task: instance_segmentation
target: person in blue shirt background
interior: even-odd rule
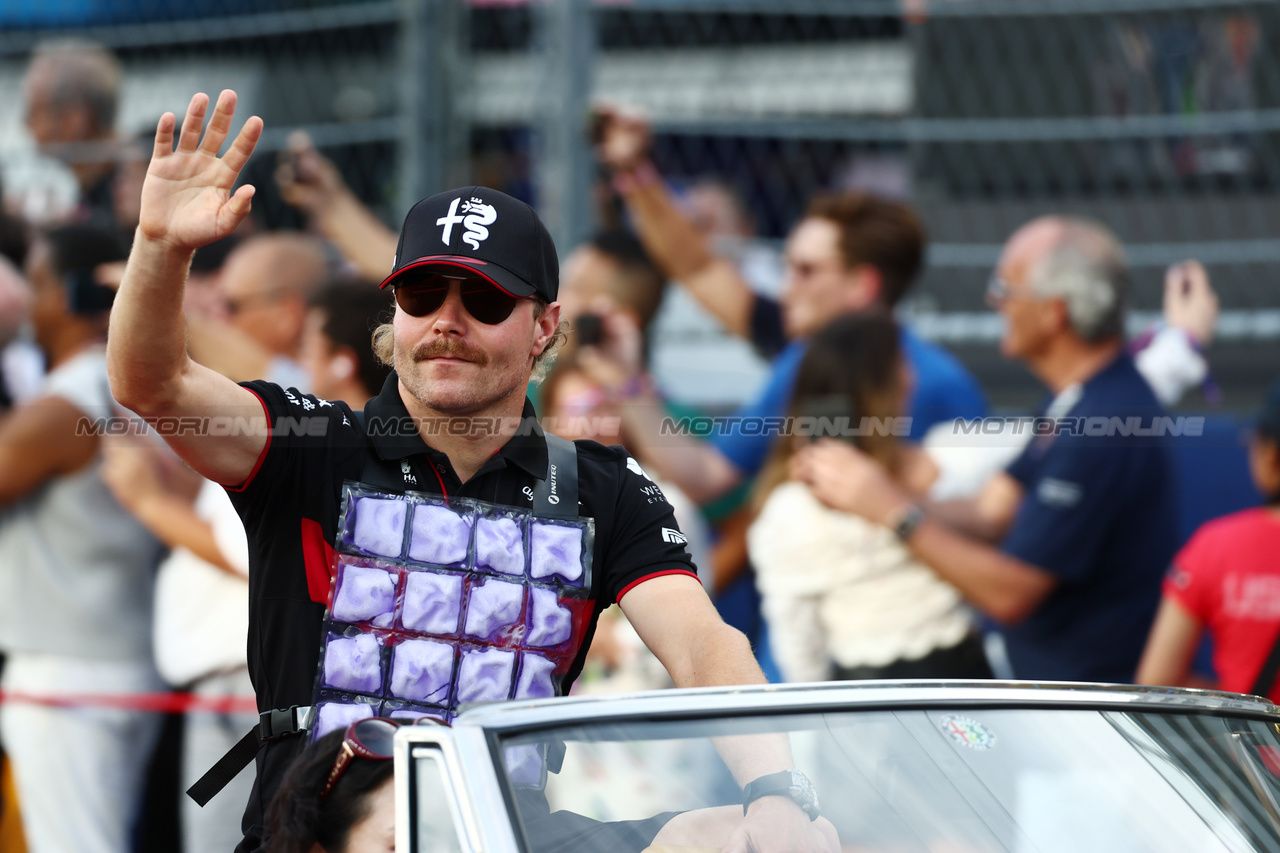
[[[745,488],[763,466],[781,431],[764,425],[786,415],[796,373],[805,350],[804,339],[841,315],[858,311],[891,311],[912,284],[924,261],[925,233],[918,217],[907,205],[861,192],[817,196],[787,241],[785,281],[781,301],[756,293],[734,261],[711,252],[711,239],[685,215],[649,160],[650,132],[645,120],[606,109],[600,113],[598,160],[613,173],[614,186],[651,258],[732,334],[750,341],[760,354],[772,359],[769,375],[758,394],[707,436],[673,435],[662,427],[668,409],[641,367],[637,333],[624,322],[606,317],[604,341],[582,360],[597,382],[615,389],[613,396],[642,460],[722,520],[723,538],[715,553],[716,588],[728,591],[715,599],[726,619],[751,635],[766,672],[773,678],[756,592],[745,567],[745,511],[739,509]],[[903,330],[903,347],[916,379],[909,410],[912,419],[909,437],[918,440],[938,421],[982,416],[987,403],[976,381],[952,354]]]
[[[851,192],[817,195],[786,243],[786,281],[780,302],[752,291],[727,261],[694,251],[703,261],[683,265],[662,252],[665,245],[679,242],[681,256],[689,251],[682,241],[706,243],[679,213],[660,182],[655,179],[630,192],[629,210],[649,211],[649,194],[658,193],[661,211],[637,216],[638,231],[654,259],[724,322],[728,330],[750,338],[757,350],[773,358],[768,379],[756,398],[738,409],[704,440],[663,430],[664,405],[642,372],[635,331],[626,327],[625,318],[605,317],[605,337],[584,362],[600,381],[612,386],[629,435],[637,436],[638,450],[646,462],[700,503],[710,503],[758,473],[780,431],[759,427],[767,419],[784,417],[807,337],[839,316],[858,311],[892,311],[914,281],[924,263],[925,233],[917,215],[905,204],[864,193]],[[919,440],[937,422],[986,414],[986,400],[975,379],[952,354],[904,329],[903,347],[916,381],[907,407],[912,417],[909,437]]]
[[[1164,411],[1124,350],[1123,336],[1127,275],[1120,245],[1105,227],[1086,221],[1048,216],[1025,225],[1007,242],[988,296],[1007,321],[1001,353],[1023,361],[1054,395],[1038,422],[1043,427],[1006,471],[994,478],[975,499],[925,507],[886,479],[880,468],[851,447],[825,440],[797,453],[792,472],[824,502],[895,530],[916,556],[959,589],[972,604],[1002,625],[1015,677],[1040,680],[1131,681],[1159,598],[1161,580],[1177,545],[1177,509],[1172,446],[1159,428]]]

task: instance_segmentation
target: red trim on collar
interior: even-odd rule
[[[441,490],[442,495],[445,499],[447,505],[450,497],[439,470],[435,464],[428,458],[428,464],[432,471],[437,477]]]

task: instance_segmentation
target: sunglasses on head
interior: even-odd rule
[[[423,317],[434,313],[440,309],[447,297],[451,286],[455,282],[459,284],[461,301],[466,312],[477,321],[487,325],[499,325],[511,315],[521,298],[512,295],[483,279],[473,277],[460,279],[438,274],[431,274],[420,278],[412,279],[396,285],[394,291],[397,304],[402,311],[413,317]]]
[[[387,760],[393,758],[393,745],[395,730],[402,725],[400,721],[375,717],[356,721],[347,728],[342,745],[324,786],[319,795],[319,801],[323,802],[331,792],[351,763],[357,757],[374,760]]]

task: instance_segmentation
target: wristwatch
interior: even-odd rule
[[[747,784],[743,790],[743,803],[744,815],[752,802],[764,796],[785,796],[796,802],[811,820],[816,820],[820,813],[818,797],[810,780],[800,771],[792,769],[762,776]]]
[[[905,544],[909,541],[925,518],[925,512],[920,506],[913,504],[907,507],[889,526],[899,541]]]

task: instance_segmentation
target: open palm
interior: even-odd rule
[[[183,121],[176,150],[173,144],[176,120],[172,113],[166,113],[158,122],[153,155],[142,189],[139,229],[149,238],[166,242],[177,248],[192,250],[232,233],[249,211],[254,188],[246,185],[231,193],[238,175],[252,153],[262,132],[263,122],[255,116],[248,119],[224,156],[219,157],[218,152],[229,133],[235,109],[236,94],[225,89],[220,95],[202,141],[201,133],[209,100],[203,93],[193,96]]]

